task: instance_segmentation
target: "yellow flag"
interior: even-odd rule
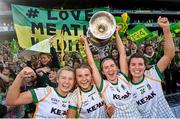
[[[124,13],[121,15],[123,23],[127,23],[126,22],[128,18],[128,14],[126,13]]]

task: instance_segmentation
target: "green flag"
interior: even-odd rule
[[[158,42],[161,42],[163,39],[163,35],[161,33],[161,35],[157,37]]]
[[[151,36],[150,36],[145,40],[149,41],[154,39],[158,37],[158,31],[156,30],[157,31],[153,31]]]
[[[128,27],[129,22],[130,24],[130,18],[127,13],[124,13],[120,16],[115,16],[116,23],[121,27],[119,34],[121,38],[122,36],[123,38],[125,31],[126,33],[126,31]]]
[[[147,38],[153,35],[152,34],[147,28],[146,28],[144,24],[140,24],[138,25],[137,25],[133,28],[129,30],[127,30],[127,33],[128,37],[127,38],[134,42],[138,44],[142,42]]]
[[[14,39],[10,42],[11,52],[13,56],[18,53],[19,49],[17,43],[15,39]]]
[[[179,34],[180,32],[180,20],[179,22],[171,24],[170,26],[171,32],[173,32],[177,34]]]

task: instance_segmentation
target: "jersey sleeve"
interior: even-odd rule
[[[77,102],[78,104],[77,99],[77,89],[75,90],[74,91],[71,95],[69,95],[70,100],[69,109],[77,110]]]
[[[151,69],[150,67],[150,69],[146,71],[146,75],[147,75],[154,78],[154,79],[159,80],[160,80],[160,81],[164,79],[164,74],[160,72],[159,67],[158,69],[157,65],[153,65]]]
[[[47,95],[49,90],[50,90],[50,89],[49,85],[48,87],[43,88],[45,87],[42,88],[32,89],[30,91],[33,98],[33,102],[36,103],[37,103]]]

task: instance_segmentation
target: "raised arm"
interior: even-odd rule
[[[128,67],[126,55],[126,51],[124,46],[119,35],[120,26],[117,25],[116,28],[115,34],[117,47],[119,54],[119,63],[121,72],[127,75],[128,75]]]
[[[53,46],[53,39],[54,35],[52,38],[51,37],[49,41],[50,45],[50,51],[52,58],[52,64],[54,68],[60,68],[60,66],[57,54],[56,50]]]
[[[159,17],[157,22],[160,27],[162,28],[164,35],[165,44],[164,45],[164,54],[162,58],[158,61],[157,65],[160,71],[163,72],[164,72],[164,71],[171,62],[171,61],[173,58],[175,54],[175,49],[173,41],[171,34],[169,24],[170,26],[168,19],[165,17],[161,17],[161,16]]]
[[[87,37],[85,36],[81,36],[80,39],[80,41],[84,43],[85,47],[85,51],[87,56],[88,62],[88,63],[92,69],[93,78],[96,85],[98,89],[100,89],[101,81],[101,79],[102,81],[101,76],[98,69],[95,64],[93,57],[93,56],[90,49],[88,44]]]
[[[7,96],[6,99],[7,105],[12,106],[19,105],[28,104],[33,102],[33,99],[31,94],[30,91],[25,91],[27,92],[20,93],[20,88],[23,83],[23,79],[24,80],[27,78],[35,78],[36,76],[36,75],[33,70],[29,67],[25,67],[23,70],[22,69],[18,75],[17,75],[15,80],[8,90]]]

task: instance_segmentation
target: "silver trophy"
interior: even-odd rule
[[[100,47],[104,46],[110,42],[111,40],[111,38],[115,31],[116,27],[116,22],[114,17],[111,13],[104,11],[98,11],[100,12],[96,12],[91,18],[89,22],[89,29],[88,27],[87,35],[92,43],[94,45],[98,47]]]

